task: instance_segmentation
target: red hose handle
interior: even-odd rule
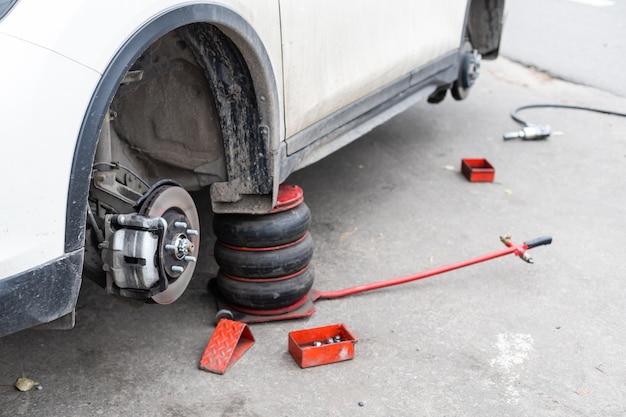
[[[553,238],[549,236],[543,236],[523,243],[522,245],[518,246],[514,253],[521,259],[526,262],[531,264],[535,262],[533,260],[526,252],[527,250],[539,246],[551,244]],[[501,236],[500,239],[507,247],[512,248],[516,246],[511,242],[510,234],[506,236]]]

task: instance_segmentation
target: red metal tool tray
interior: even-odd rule
[[[462,160],[461,170],[464,176],[471,182],[490,182],[494,181],[495,171],[494,167],[485,159],[479,158],[467,158]]]
[[[353,359],[354,355],[354,345],[358,342],[353,333],[343,324],[333,324],[316,328],[293,331],[289,333],[288,344],[288,349],[293,358],[301,368],[305,368]],[[339,337],[339,341],[332,341],[335,337]]]

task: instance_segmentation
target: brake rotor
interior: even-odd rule
[[[167,278],[168,287],[163,291],[151,297],[157,304],[170,304],[180,297],[186,288],[194,272],[200,243],[199,228],[199,220],[195,203],[187,191],[178,186],[165,185],[155,189],[144,201],[139,211],[140,215],[148,217],[163,217],[168,224],[163,241],[160,245],[157,255],[162,274]]]

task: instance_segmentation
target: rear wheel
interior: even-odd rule
[[[470,88],[474,85],[480,74],[481,55],[475,50],[471,50],[472,46],[468,41],[465,46],[461,59],[458,78],[453,84],[450,90],[453,97],[457,100],[464,100],[469,94]]]

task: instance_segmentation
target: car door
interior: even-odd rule
[[[319,121],[436,58],[460,47],[467,4],[467,0],[393,0],[384,2],[375,0],[279,0],[282,32],[286,137],[288,138]]]

